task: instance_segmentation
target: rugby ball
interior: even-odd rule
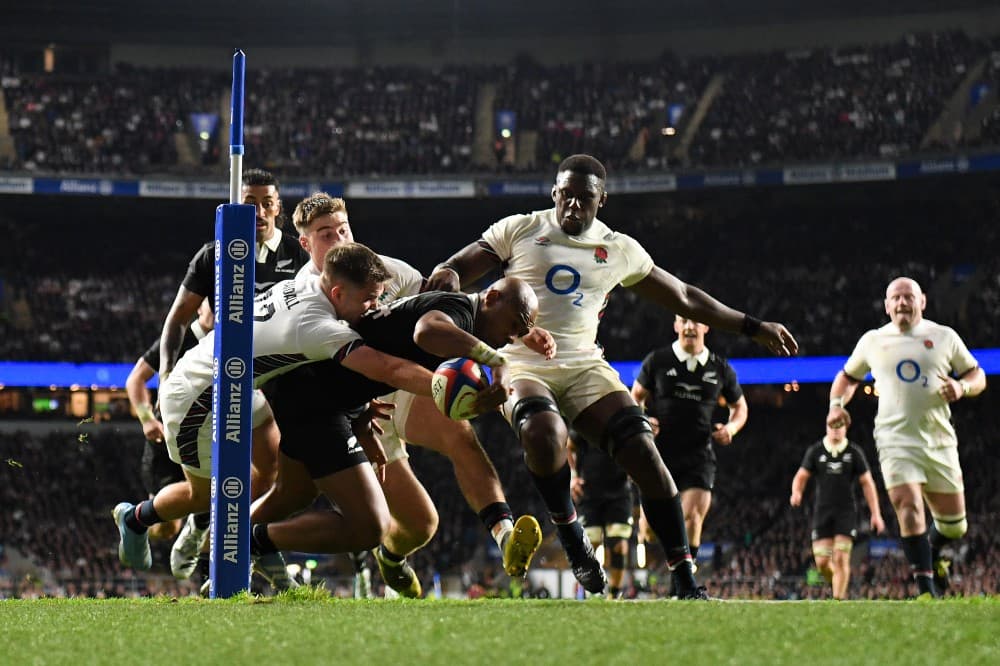
[[[468,358],[454,358],[441,363],[434,373],[432,380],[432,397],[439,410],[448,417],[454,420],[466,420],[474,417],[473,405],[476,394],[487,386],[483,371],[479,364]]]

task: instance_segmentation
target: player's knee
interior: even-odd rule
[[[522,439],[529,438],[534,439],[553,436],[551,426],[555,423],[562,423],[558,406],[549,396],[528,396],[517,401],[511,413],[511,423],[515,431]]]
[[[950,516],[934,516],[934,525],[938,532],[943,536],[949,539],[958,539],[966,534],[968,527],[967,519],[965,514]]]
[[[828,565],[833,554],[833,550],[832,546],[819,546],[813,545],[813,554],[818,568],[823,568]]]
[[[600,545],[604,536],[602,527],[598,526],[589,526],[585,528],[585,533],[588,539],[595,548]]]
[[[619,537],[613,537],[609,536],[606,540],[606,547],[609,552],[609,565],[611,569],[625,569],[627,562],[627,541]]]
[[[647,448],[652,448],[652,428],[642,409],[634,405],[630,405],[623,408],[610,417],[606,426],[602,446],[609,455],[615,460],[622,450],[646,443]]]

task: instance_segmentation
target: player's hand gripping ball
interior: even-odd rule
[[[445,415],[454,420],[467,420],[477,415],[474,409],[476,394],[488,385],[482,369],[476,362],[468,358],[455,358],[446,361],[439,365],[432,378],[432,397],[439,410]]]

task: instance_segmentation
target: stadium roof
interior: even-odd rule
[[[369,37],[470,36],[512,32],[542,35],[573,30],[591,34],[649,30],[653,28],[708,27],[929,12],[986,9],[996,6],[991,0],[794,0],[627,0],[622,3],[593,0],[562,2],[530,0],[419,0],[293,0],[289,2],[246,0],[236,3],[213,0],[175,0],[157,3],[132,0],[35,0],[4,7],[0,38],[16,42],[109,43],[136,42],[190,44],[242,41],[273,45],[315,45]]]

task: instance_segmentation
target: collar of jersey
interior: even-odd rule
[[[833,446],[829,441],[827,437],[824,437],[822,441],[823,445],[827,452],[834,456],[840,455],[847,447],[849,443],[847,439],[843,440],[842,444],[838,446]]]
[[[679,340],[675,340],[671,347],[677,359],[682,362],[686,362],[690,371],[693,371],[697,366],[692,367],[692,360],[697,362],[697,365],[706,365],[710,352],[708,348],[704,347],[702,351],[696,355],[690,354],[683,349]]]

